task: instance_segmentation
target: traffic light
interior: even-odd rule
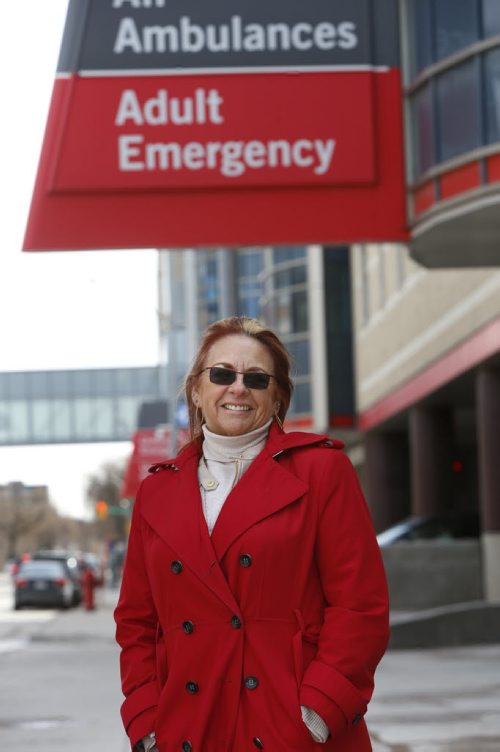
[[[100,520],[105,520],[108,515],[108,503],[104,500],[97,501],[95,506],[97,518]]]

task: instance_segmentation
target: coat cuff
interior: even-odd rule
[[[318,661],[312,661],[304,675],[300,691],[300,703],[312,708],[323,718],[328,727],[333,738],[346,731],[349,726],[357,724],[362,718],[367,709],[365,700],[359,691],[344,676],[334,669]]]
[[[159,697],[159,690],[157,682],[155,681],[140,686],[136,689],[126,698],[121,707],[121,715],[126,732],[130,739],[132,747],[145,736],[155,729],[157,708]]]

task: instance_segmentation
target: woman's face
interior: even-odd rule
[[[277,399],[276,381],[271,379],[267,388],[260,390],[247,388],[244,384],[242,374],[238,374],[236,379],[231,385],[218,385],[210,382],[208,370],[200,374],[192,393],[194,404],[201,409],[208,429],[216,434],[234,436],[250,432],[264,425],[275,414]],[[274,375],[274,366],[272,356],[266,347],[253,337],[242,335],[228,335],[215,342],[209,350],[203,367],[222,366],[240,372],[259,371]]]

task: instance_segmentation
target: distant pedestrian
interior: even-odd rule
[[[89,563],[82,564],[83,570],[81,578],[84,606],[86,610],[93,610],[96,608],[95,603],[95,596],[96,578]]]
[[[176,458],[153,466],[136,499],[120,595],[115,614],[121,654],[122,688],[126,698],[121,713],[133,749],[166,752],[308,752],[321,749],[325,752],[369,752],[371,746],[364,718],[373,689],[373,674],[388,641],[388,600],[383,564],[368,511],[354,469],[338,443],[326,435],[301,432],[285,433],[282,426],[291,399],[290,360],[283,344],[273,332],[255,320],[236,317],[213,323],[205,334],[184,388],[190,419],[191,441]]]

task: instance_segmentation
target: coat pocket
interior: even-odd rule
[[[168,673],[166,648],[162,626],[158,622],[156,634],[156,668],[159,687],[162,689],[166,682]]]
[[[302,613],[299,609],[295,609],[294,612],[298,627],[298,631],[294,635],[292,639],[292,643],[294,666],[298,689],[300,688],[305,671],[316,655],[319,637],[319,629],[306,629]]]

